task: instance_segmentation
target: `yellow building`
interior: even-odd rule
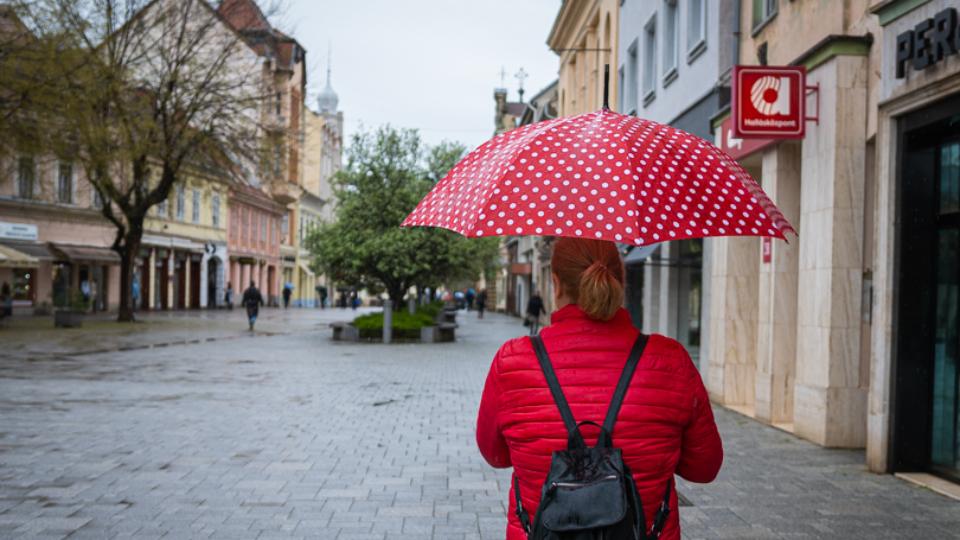
[[[167,200],[153,208],[145,222],[142,246],[134,274],[135,289],[140,291],[137,309],[180,309],[214,307],[223,304],[229,257],[227,251],[227,203],[229,184],[225,179],[204,172],[190,171],[173,188]]]
[[[603,104],[604,65],[610,65],[609,103],[617,103],[616,67],[618,63],[617,57],[619,0],[563,1],[547,40],[549,47],[560,56],[559,83],[559,112],[562,117],[598,110]]]

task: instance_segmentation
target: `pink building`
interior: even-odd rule
[[[228,275],[235,294],[234,304],[238,301],[243,290],[253,281],[270,304],[277,305],[280,292],[280,263],[281,223],[286,210],[283,206],[273,201],[266,193],[255,187],[238,184],[231,188],[228,230],[228,251],[230,255],[229,271]]]

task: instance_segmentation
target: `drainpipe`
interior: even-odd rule
[[[741,20],[742,0],[734,0],[734,11],[733,29],[732,33],[734,37],[732,50],[733,54],[731,67],[738,64],[739,60],[741,36]]]

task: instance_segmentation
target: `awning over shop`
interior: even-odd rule
[[[301,261],[299,264],[300,269],[308,275],[308,276],[313,277],[315,276],[315,273],[311,270],[307,264],[307,263]]]
[[[634,248],[624,259],[624,264],[628,265],[644,263],[650,256],[652,256],[661,245],[662,244],[658,243]]]
[[[45,244],[33,242],[11,241],[0,242],[0,265],[8,267],[31,267],[36,266],[39,261],[48,260],[53,260],[54,258]]]
[[[115,264],[120,263],[120,257],[116,252],[109,248],[104,247],[84,246],[61,244],[52,244],[54,250],[59,253],[62,257],[74,262],[97,262]]]
[[[21,252],[12,248],[0,244],[0,267],[14,267],[18,268],[29,267],[34,267],[39,262],[37,258]]]

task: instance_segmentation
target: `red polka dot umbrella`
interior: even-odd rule
[[[591,113],[549,120],[517,128],[493,138],[460,160],[417,206],[401,225],[442,227],[469,237],[504,235],[538,235],[594,238],[636,245],[691,238],[719,236],[766,236],[784,239],[785,232],[797,232],[745,170],[736,161],[707,141],[667,125],[602,109]]]

